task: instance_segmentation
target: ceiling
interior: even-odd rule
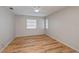
[[[23,15],[36,16],[45,16],[50,15],[50,14],[60,10],[66,7],[62,6],[40,6],[39,9],[40,11],[38,13],[34,12],[34,6],[10,6],[14,9],[10,11],[14,12],[16,15]],[[8,8],[10,8],[9,6]]]

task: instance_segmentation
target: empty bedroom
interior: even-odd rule
[[[78,53],[79,51],[79,44],[78,46],[79,42],[79,7],[77,6],[0,6],[0,52],[3,53]]]

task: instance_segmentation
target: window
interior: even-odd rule
[[[27,19],[26,22],[26,29],[36,29],[36,24],[37,26],[36,21],[35,19],[34,19]]]
[[[46,29],[48,29],[48,19],[46,19]]]

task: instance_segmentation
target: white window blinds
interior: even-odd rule
[[[36,29],[37,23],[36,19],[27,19],[26,22],[26,29]]]

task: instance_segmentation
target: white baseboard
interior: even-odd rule
[[[1,47],[0,53],[4,51],[3,50],[15,39],[13,39],[11,40],[4,45],[2,49]]]
[[[57,38],[52,36],[48,34],[45,34],[48,36],[58,41],[71,48],[78,52],[79,52],[79,49],[77,49],[73,47],[65,42],[57,39]]]
[[[44,34],[35,34],[33,35],[16,35],[16,37],[19,37],[30,36],[42,35]]]

